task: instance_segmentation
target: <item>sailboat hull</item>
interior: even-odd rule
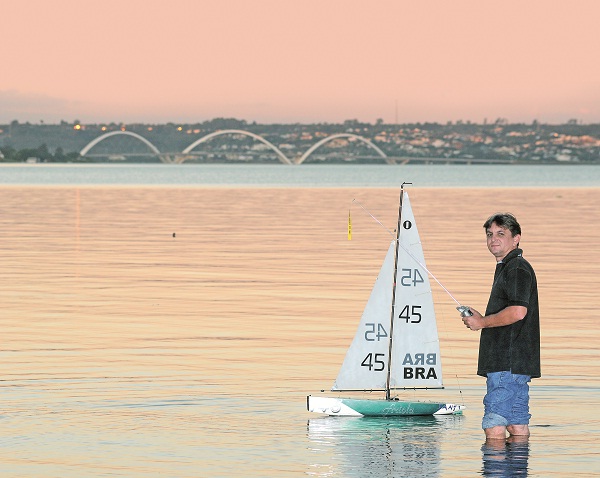
[[[445,415],[454,415],[461,414],[465,406],[461,405],[434,402],[408,401],[377,399],[362,399],[340,398],[313,396],[307,396],[307,408],[309,412],[319,413],[334,416],[377,417],[410,416]]]

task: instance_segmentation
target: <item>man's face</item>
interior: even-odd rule
[[[520,235],[512,236],[510,230],[499,226],[494,222],[486,231],[487,241],[487,245],[490,252],[495,256],[497,261],[501,260],[511,251],[517,248],[517,246],[520,240]]]

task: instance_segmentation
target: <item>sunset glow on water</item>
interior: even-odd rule
[[[395,421],[329,419],[306,413],[305,396],[331,387],[388,246],[389,234],[351,202],[356,198],[388,228],[394,229],[399,189],[343,188],[8,187],[0,189],[1,303],[2,390],[0,471],[6,476],[365,476],[365,469],[379,476],[474,476],[488,466],[481,449],[484,440],[480,425],[485,380],[475,375],[479,334],[465,330],[450,298],[433,284],[445,375],[446,394],[468,406],[464,416],[443,420],[415,419]],[[486,249],[482,223],[493,211],[513,211],[523,227],[522,248],[538,274],[542,327],[542,378],[532,381],[532,436],[525,457],[530,476],[590,476],[598,467],[599,422],[593,410],[600,398],[597,295],[599,246],[594,227],[600,221],[598,188],[453,189],[409,188],[428,267],[461,302],[484,310],[493,274],[494,260]],[[353,216],[353,241],[347,241],[348,208]]]

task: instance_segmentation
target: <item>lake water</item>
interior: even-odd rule
[[[289,177],[307,166],[251,169],[257,166],[192,168],[112,166],[102,167],[34,166],[0,167],[1,326],[0,473],[7,477],[442,477],[491,476],[579,477],[600,476],[600,387],[598,286],[600,245],[595,227],[600,221],[600,180],[595,167],[560,166],[531,173],[521,167],[387,166],[376,168],[315,166],[300,174],[313,176],[294,183]],[[465,329],[450,298],[433,283],[447,389],[435,393],[467,406],[464,416],[442,418],[364,419],[320,417],[306,412],[306,395],[331,387],[388,246],[389,235],[351,201],[358,200],[387,227],[394,228],[399,189],[393,180],[415,182],[409,190],[429,268],[462,303],[485,309],[495,262],[486,248],[481,224],[493,212],[506,209],[516,214],[523,227],[522,248],[539,276],[542,323],[542,378],[534,380],[531,387],[532,439],[494,449],[486,447],[480,426],[485,382],[475,375],[479,334]],[[353,217],[353,240],[348,242],[346,228],[349,207]],[[169,180],[148,171],[179,171]],[[273,176],[258,177],[261,169]]]
[[[106,185],[203,186],[288,187],[397,187],[404,181],[411,181],[418,187],[594,187],[600,186],[600,165],[559,164],[555,165],[427,165],[411,164],[399,166],[381,165],[335,165],[328,164],[291,166],[266,164],[213,164],[209,165],[187,164],[178,165],[156,164],[89,164],[83,165],[61,164],[0,164],[0,185]]]

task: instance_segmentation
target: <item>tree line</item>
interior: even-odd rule
[[[50,152],[46,144],[43,144],[38,147],[32,148],[16,149],[10,146],[7,146],[0,148],[0,160],[11,162],[24,162],[30,158],[35,158],[40,161],[45,162],[60,162],[81,161],[81,158],[78,152],[71,152],[65,153],[61,147],[57,147],[54,153]]]

